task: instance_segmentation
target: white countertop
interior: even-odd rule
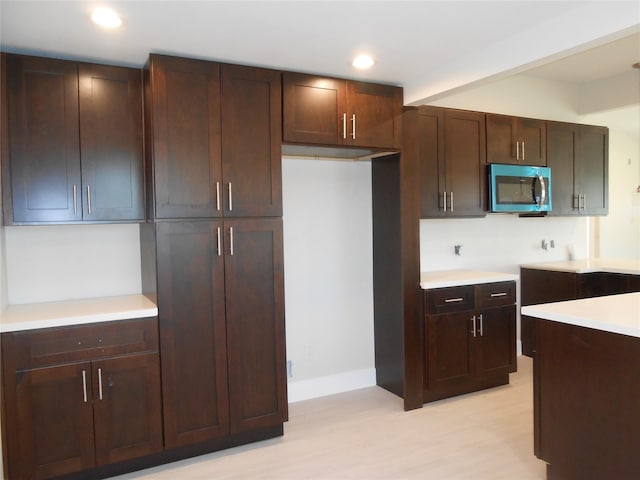
[[[430,289],[486,283],[509,281],[518,281],[519,275],[496,272],[469,270],[447,270],[445,271],[433,271],[421,272],[420,285],[422,289]]]
[[[13,305],[6,308],[0,316],[0,333],[63,326],[77,325],[89,323],[151,317],[157,316],[158,312],[156,304],[146,296],[138,294],[133,295],[106,297],[67,301],[39,303],[35,304]]]
[[[601,272],[640,275],[640,260],[630,259],[584,259],[586,260],[563,261],[540,263],[535,263],[519,265],[523,268],[546,270],[576,273],[590,273]]]
[[[615,333],[627,335],[640,338],[640,292],[575,300],[526,306],[520,310],[523,315]]]

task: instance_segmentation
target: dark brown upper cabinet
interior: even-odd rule
[[[420,167],[420,201],[422,218],[443,217],[472,217],[485,215],[485,188],[486,178],[485,143],[485,119],[483,113],[426,106],[415,108],[407,107],[405,115],[403,155],[417,156]]]
[[[155,208],[149,215],[159,219],[180,218],[201,218],[257,216],[280,216],[282,212],[281,187],[281,85],[279,72],[262,69],[151,54],[148,68],[145,72],[147,130],[148,178],[153,180],[149,189],[149,205]]]
[[[487,158],[487,163],[499,163],[544,166],[548,163],[546,157],[546,134],[545,121],[542,120],[486,113]]]
[[[606,215],[608,211],[608,129],[604,127],[557,122],[547,122],[547,161],[552,170],[552,181],[553,207],[549,215],[561,216],[572,215],[591,216]]]
[[[399,149],[401,142],[401,125],[403,94],[402,88],[393,86],[323,77],[299,73],[285,72],[283,76],[283,138],[284,142],[333,146],[348,146],[379,149]]]
[[[139,70],[71,62],[63,60],[15,55],[7,55],[8,161],[3,162],[3,178],[5,191],[5,222],[9,224],[32,223],[62,223],[84,221],[144,221],[141,76]]]

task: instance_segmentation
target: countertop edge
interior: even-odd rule
[[[471,285],[489,283],[493,283],[509,281],[519,281],[519,275],[499,272],[493,272],[469,270],[452,270],[448,271],[421,272],[420,288],[424,290]],[[423,278],[427,276],[432,278],[426,280]]]
[[[578,274],[593,273],[612,273],[617,274],[640,275],[640,261],[634,260],[612,259],[582,259],[582,260],[547,262],[520,264],[519,267],[525,269],[552,271],[574,273]]]
[[[629,306],[640,305],[640,292],[602,297],[598,297],[535,305],[521,307],[521,314],[535,318],[608,332],[640,338],[640,310],[636,310],[637,319],[634,324],[633,311],[627,312],[630,317],[625,324],[624,320],[612,322],[602,318],[596,313],[584,315],[578,307],[586,305],[591,307],[597,303],[607,306],[607,302],[617,302],[613,305],[619,306],[623,300],[630,300]],[[624,313],[617,313],[617,319],[623,318]],[[572,306],[576,307],[574,311],[570,310]],[[598,312],[594,307],[591,312]]]
[[[87,299],[10,306],[5,309],[0,317],[0,333],[5,333],[47,328],[81,325],[85,324],[141,318],[157,317],[158,309],[156,305],[148,296],[141,294],[128,295]]]

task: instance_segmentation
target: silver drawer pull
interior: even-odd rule
[[[505,292],[502,292],[498,293],[491,293],[490,297],[491,296],[493,298],[506,296],[509,295]]]
[[[444,301],[445,303],[449,303],[462,302],[464,299],[461,297],[457,297],[459,298],[455,298],[445,299]]]

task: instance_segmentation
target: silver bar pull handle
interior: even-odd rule
[[[461,297],[456,297],[458,298],[453,298],[445,299],[444,302],[447,303],[453,303],[462,302],[464,299]]]
[[[83,392],[83,399],[84,403],[87,403],[88,399],[87,394],[87,386],[86,371],[82,369]]]
[[[583,204],[582,209],[585,210],[586,210],[586,194],[584,194],[582,195],[583,199]]]
[[[98,370],[99,391],[99,399],[102,400],[103,398],[103,391],[102,374],[102,370],[100,367]]]
[[[453,212],[454,210],[454,194],[452,190],[450,193],[450,204],[449,209],[450,207],[450,212]]]
[[[73,188],[73,207],[74,215],[77,214],[77,187],[74,183]]]
[[[232,188],[232,184],[230,181],[228,184],[228,191],[229,207],[229,211],[232,211],[233,209],[233,199]]]
[[[345,113],[344,112],[342,117],[343,127],[343,139],[346,139],[347,137],[347,114]]]
[[[446,214],[447,208],[447,191],[443,192],[443,209]]]
[[[91,194],[91,190],[90,185],[87,185],[87,189],[88,213],[90,216],[92,213],[92,207]]]
[[[501,292],[497,293],[492,293],[489,295],[493,298],[507,296],[507,292]]]
[[[234,240],[233,227],[230,227],[230,255],[234,256]]]
[[[220,182],[216,182],[216,210],[219,211],[220,211]]]
[[[483,314],[479,314],[479,332],[480,336],[483,336]]]
[[[521,154],[523,162],[525,161],[525,143],[526,142],[522,141],[522,156]]]
[[[221,227],[217,227],[217,255],[220,256],[221,256],[222,252],[221,237]]]
[[[354,139],[355,141],[356,135],[356,115],[354,114],[352,114],[351,123],[352,121],[352,134],[351,132],[352,139]]]
[[[473,337],[476,338],[476,317],[475,315],[471,317],[472,326],[472,330],[471,332]]]
[[[520,159],[519,152],[519,143],[521,142],[517,141],[516,144],[516,160],[518,161]]]

